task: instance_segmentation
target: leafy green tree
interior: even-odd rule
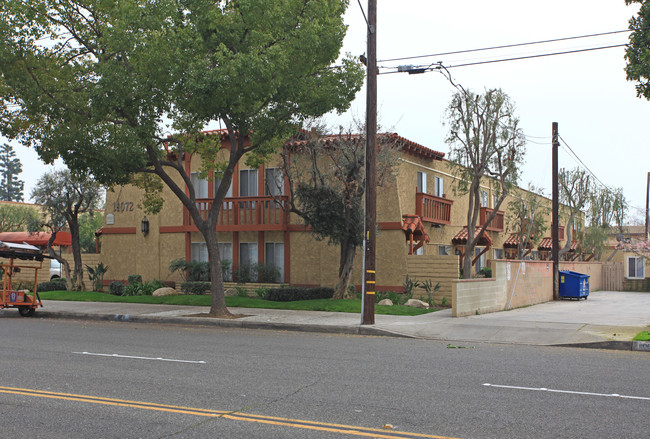
[[[650,100],[650,2],[646,0],[626,0],[626,4],[629,5],[636,3],[640,4],[640,8],[638,14],[630,19],[628,28],[632,31],[630,35],[625,57],[627,62],[626,71],[627,79],[637,83],[636,88],[637,96]]]
[[[18,178],[22,170],[22,165],[19,159],[17,158],[12,146],[8,144],[2,144],[0,147],[0,200],[5,201],[23,201],[23,192],[24,182]]]
[[[365,136],[342,132],[336,135],[324,135],[322,128],[317,130],[304,131],[286,145],[283,151],[283,172],[289,183],[289,210],[300,216],[309,227],[317,240],[327,239],[329,243],[340,247],[338,278],[333,299],[341,299],[349,297],[348,285],[351,277],[357,248],[363,243],[363,196],[365,192]],[[393,181],[397,165],[399,140],[391,135],[380,135],[378,139],[377,170],[377,184],[382,187]]]
[[[212,0],[125,0],[118,2],[86,2],[74,0],[5,0],[0,6],[0,74],[0,92],[5,105],[0,108],[0,121],[3,134],[36,148],[43,160],[51,161],[60,155],[72,170],[89,170],[105,186],[135,182],[147,190],[143,205],[148,214],[159,210],[162,204],[157,193],[164,183],[179,198],[206,242],[211,271],[212,315],[227,315],[217,242],[216,222],[236,165],[243,156],[250,165],[260,165],[304,119],[346,109],[363,82],[363,68],[347,57],[338,67],[332,64],[337,60],[346,28],[342,18],[348,0],[244,0],[216,2]],[[201,158],[203,176],[220,180],[209,212],[203,217],[195,202],[196,192],[183,162],[187,155]],[[209,122],[224,124],[227,136],[208,134],[199,132]],[[134,179],[134,175],[143,171],[151,176]]]
[[[509,224],[513,233],[517,233],[518,238],[517,255],[517,259],[523,259],[525,250],[539,243],[547,228],[546,221],[551,212],[550,206],[546,205],[543,196],[543,189],[529,183],[528,190],[520,196],[516,196],[508,205]]]
[[[71,289],[81,290],[85,289],[83,278],[84,273],[81,254],[79,215],[97,209],[103,196],[103,191],[100,185],[88,175],[72,174],[68,169],[57,170],[44,174],[38,181],[31,195],[32,199],[42,207],[43,219],[43,225],[52,231],[53,235],[67,227],[70,233],[72,242],[71,246],[73,255],[74,265],[72,276],[69,280]],[[53,250],[51,246],[52,238],[48,244],[48,252],[53,256]]]
[[[25,205],[6,203],[0,203],[0,232],[15,232],[28,230],[30,224],[38,221],[39,213],[36,208]]]
[[[476,244],[486,232],[486,229],[495,217],[499,208],[511,190],[517,183],[525,151],[525,139],[519,125],[519,121],[515,114],[515,105],[501,89],[491,89],[480,95],[470,92],[456,93],[447,109],[447,124],[450,130],[446,140],[450,147],[449,161],[458,177],[455,181],[454,190],[456,194],[468,194],[469,201],[467,215],[468,236],[463,261],[463,272],[468,279],[471,275],[474,250]],[[499,194],[496,204],[476,235],[475,231],[480,211],[480,186],[484,178],[493,178],[498,184]]]
[[[89,212],[79,215],[79,227],[80,245],[82,252],[89,253],[95,253],[98,251],[95,233],[103,224],[103,214],[96,212]]]

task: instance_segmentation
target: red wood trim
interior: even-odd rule
[[[114,227],[110,228],[103,228],[102,230],[102,234],[134,234],[138,233],[136,227]]]
[[[191,261],[191,237],[190,233],[186,233],[185,236],[185,255],[186,261]]]
[[[179,233],[194,232],[198,232],[198,228],[196,226],[190,225],[182,225],[178,226],[161,226],[159,229],[159,233]]]
[[[237,270],[239,266],[239,232],[233,232],[232,241],[232,268],[233,272]]]

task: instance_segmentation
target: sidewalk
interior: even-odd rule
[[[645,330],[650,323],[650,294],[625,292],[598,292],[590,294],[587,301],[557,301],[509,311],[453,319],[450,309],[413,317],[403,316],[375,315],[375,325],[360,325],[360,315],[344,313],[256,309],[248,308],[229,308],[232,313],[246,316],[234,319],[219,319],[196,316],[209,311],[207,307],[118,303],[44,301],[44,307],[37,310],[35,318],[65,318],[214,326],[238,328],[283,330],[405,337],[448,341],[452,343],[482,342],[536,345],[562,345],[650,351],[650,343],[630,341],[639,332]],[[0,310],[0,315],[18,314],[16,310]]]

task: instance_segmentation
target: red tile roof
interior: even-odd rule
[[[545,251],[551,251],[553,247],[552,244],[552,238],[548,237],[544,237],[538,246],[538,250]],[[569,251],[575,251],[579,246],[580,245],[578,241],[574,240],[572,240],[571,245]]]
[[[20,244],[25,243],[39,247],[46,246],[51,236],[51,233],[41,232],[32,233],[26,232],[2,232],[0,235],[0,241],[12,243],[18,243]],[[70,246],[72,242],[70,232],[58,231],[53,244],[55,246]]]
[[[467,243],[468,233],[468,229],[466,225],[457,235],[452,238],[452,244],[463,245]],[[483,246],[492,246],[493,243],[490,236],[485,232],[479,240],[477,244]],[[480,227],[476,227],[474,235],[476,237],[480,231]]]
[[[403,222],[402,229],[406,232],[408,237],[408,232],[412,233],[415,241],[421,241],[430,242],[430,239],[428,235],[421,219],[418,215],[403,215]]]
[[[516,248],[519,244],[519,234],[517,233],[512,233],[504,242],[503,247],[506,248]],[[526,248],[532,248],[532,243],[529,238]]]
[[[384,139],[396,142],[400,146],[402,151],[417,156],[437,160],[443,160],[445,155],[444,153],[433,150],[415,142],[409,140],[395,133],[377,133],[379,144]],[[337,139],[343,137],[357,142],[364,141],[365,137],[359,134],[344,134],[340,135],[329,135],[323,136],[323,142],[327,145],[334,145]],[[297,147],[306,145],[311,140],[307,139],[301,139],[291,138],[286,143],[288,147]]]

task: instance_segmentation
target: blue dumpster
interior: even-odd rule
[[[589,275],[587,275],[571,271],[559,271],[560,283],[559,293],[561,298],[574,298],[578,300],[582,298],[587,299],[589,292]]]

